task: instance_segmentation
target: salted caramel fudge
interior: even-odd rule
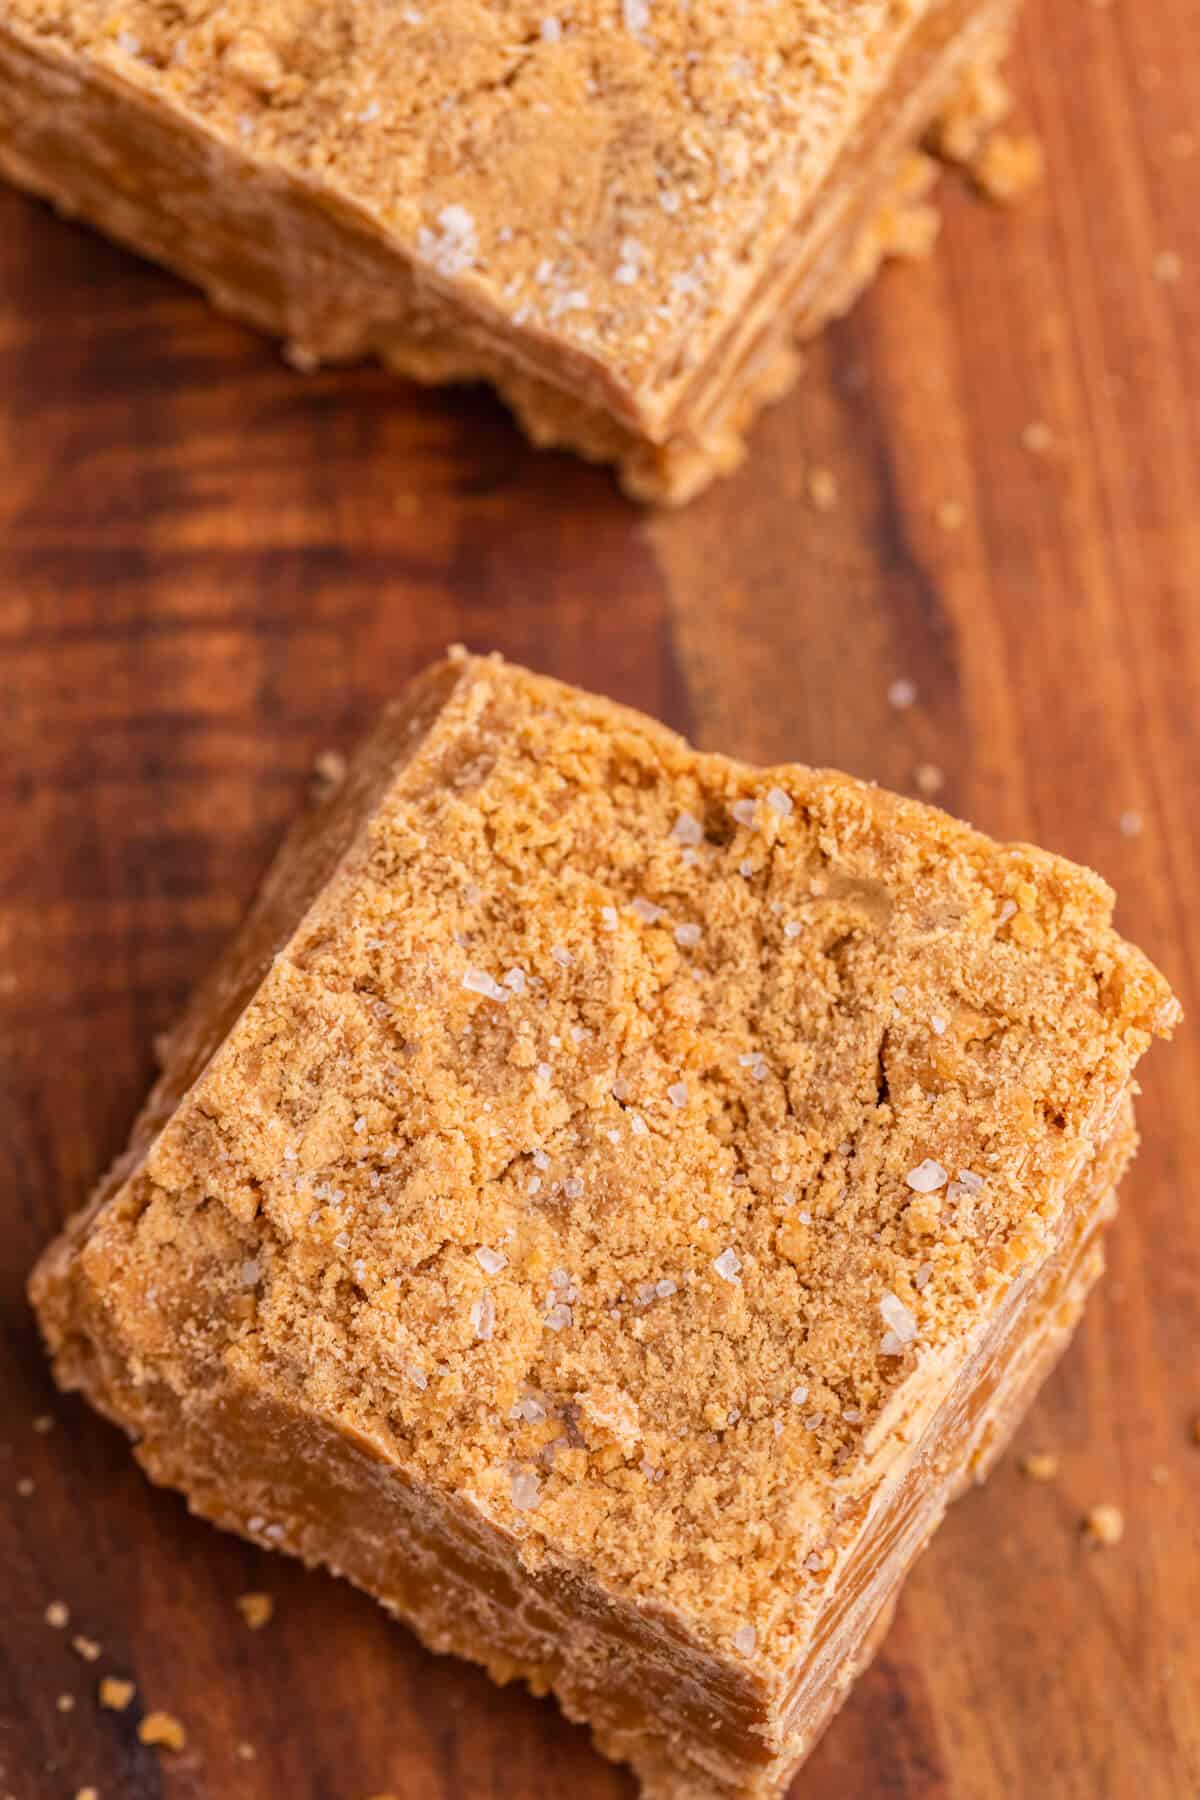
[[[500,662],[456,653],[416,681],[285,846],[241,935],[176,1032],[128,1152],[38,1265],[31,1291],[58,1378],[128,1430],[144,1470],[217,1524],[348,1576],[428,1643],[549,1693],[659,1800],[762,1800],[781,1791],[886,1628],[902,1577],[959,1489],[985,1472],[1068,1338],[1102,1262],[1101,1235],[1132,1148],[1133,1067],[1177,1009],[1160,974],[1110,926],[1112,895],[1099,877],[1033,847],[998,844],[928,806],[801,765],[762,769],[696,750],[646,717]]]
[[[131,0],[5,0],[0,12],[0,172],[200,284],[216,305],[282,338],[299,367],[372,354],[423,383],[484,379],[499,389],[533,439],[615,463],[627,488],[638,496],[682,501],[739,459],[748,422],[797,372],[795,340],[845,308],[887,253],[925,249],[937,219],[921,198],[932,166],[913,149],[927,139],[952,153],[997,111],[996,69],[1015,0],[691,0],[539,0]]]

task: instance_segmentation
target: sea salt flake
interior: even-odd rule
[[[917,1193],[928,1194],[936,1191],[945,1185],[948,1178],[946,1170],[935,1160],[928,1158],[908,1172],[905,1178],[908,1186]]]
[[[667,1092],[668,1098],[675,1107],[680,1108],[686,1106],[688,1097],[686,1084],[682,1081],[669,1085]]]
[[[766,798],[767,804],[772,811],[782,817],[790,816],[794,809],[793,799],[782,789],[777,786],[772,786],[768,791]]]
[[[482,1246],[474,1252],[476,1260],[485,1273],[491,1276],[496,1275],[507,1266],[507,1257],[501,1252],[487,1246]]]
[[[909,1344],[915,1338],[917,1330],[916,1322],[912,1314],[896,1294],[889,1290],[881,1296],[878,1304],[880,1313],[889,1331],[888,1336],[894,1335],[901,1345]]]
[[[381,109],[378,101],[372,101],[358,113],[358,122],[366,124],[370,123],[379,117]]]
[[[919,1291],[923,1290],[928,1283],[933,1273],[933,1264],[927,1261],[920,1265],[913,1275],[913,1285]]]
[[[896,710],[904,710],[913,706],[917,697],[916,685],[911,679],[903,677],[895,680],[888,686],[887,697],[890,705]]]
[[[141,49],[140,40],[133,34],[127,31],[120,31],[116,37],[116,42],[119,48],[126,54],[132,57],[138,56]]]
[[[741,1266],[741,1261],[734,1249],[728,1247],[713,1260],[713,1267],[722,1279],[732,1284],[738,1283]]]
[[[736,822],[747,827],[753,827],[756,822],[757,814],[756,802],[750,798],[740,798],[732,804],[730,811]]]
[[[514,965],[507,970],[503,978],[505,986],[518,995],[524,994],[527,986],[527,979],[525,971],[519,966]]]
[[[704,832],[701,823],[691,814],[685,811],[678,816],[671,830],[671,836],[684,845],[699,846],[704,840]]]
[[[240,1279],[243,1286],[254,1286],[260,1278],[261,1266],[257,1259],[249,1259],[241,1264]]]
[[[930,1016],[930,1027],[935,1034],[940,1036],[945,1034],[948,1024],[948,1019],[943,1015],[935,1013]]]
[[[739,864],[739,874],[744,878],[750,878],[754,871],[752,862],[748,859],[743,859]]]
[[[789,1397],[791,1405],[797,1407],[801,1406],[808,1400],[809,1388],[805,1383],[794,1387]]]
[[[749,1656],[753,1654],[756,1647],[757,1637],[755,1628],[751,1625],[743,1625],[736,1630],[732,1640],[734,1648],[742,1655]]]
[[[643,1117],[637,1113],[631,1113],[630,1118],[630,1125],[631,1133],[636,1136],[647,1135],[649,1129]]]
[[[635,897],[631,903],[631,909],[644,923],[653,924],[665,916],[664,909],[660,906],[641,897]]]
[[[649,0],[621,0],[622,18],[625,29],[636,35],[643,33],[648,29],[650,18],[650,9]]]
[[[582,1197],[584,1190],[584,1183],[578,1176],[571,1176],[564,1181],[563,1188],[565,1196],[569,1199],[578,1199]]]
[[[529,1471],[520,1471],[511,1477],[511,1498],[513,1507],[518,1511],[530,1511],[538,1505],[540,1497],[540,1483],[537,1475]]]
[[[664,1299],[672,1297],[677,1291],[676,1283],[671,1278],[663,1278],[654,1283],[654,1291],[657,1298]]]
[[[415,1387],[420,1391],[425,1391],[428,1386],[428,1379],[424,1371],[418,1365],[410,1364],[408,1368],[409,1377]]]
[[[979,1194],[985,1186],[984,1178],[970,1170],[961,1168],[956,1171],[956,1180],[968,1193]]]
[[[570,1327],[573,1322],[573,1314],[570,1306],[561,1302],[557,1302],[548,1309],[543,1318],[543,1323],[545,1327],[557,1333]]]
[[[803,931],[803,924],[797,920],[790,920],[785,923],[783,928],[785,937],[789,939],[793,939],[799,937]]]
[[[475,265],[478,255],[478,245],[475,222],[470,212],[460,204],[444,206],[437,216],[437,232],[428,227],[421,227],[418,233],[418,249],[443,276],[452,277],[463,273]]]
[[[542,1148],[534,1148],[530,1153],[534,1167],[541,1171],[547,1170],[550,1165],[549,1157]]]
[[[562,28],[561,23],[556,17],[548,17],[541,20],[540,35],[544,42],[554,44],[560,42],[562,35]]]
[[[473,1302],[469,1311],[469,1321],[478,1341],[491,1341],[494,1332],[495,1314],[494,1302],[489,1292],[485,1292]]]
[[[360,1135],[364,1133],[366,1129],[367,1123],[365,1115],[361,1115],[355,1119],[353,1128],[355,1133]]]
[[[508,990],[498,984],[492,976],[485,971],[470,966],[463,974],[462,985],[467,990],[501,1003],[507,1001],[510,996]]]
[[[610,905],[606,905],[601,908],[601,918],[604,929],[614,932],[618,927],[619,920],[616,908]]]
[[[515,1402],[512,1409],[512,1416],[527,1423],[534,1424],[542,1422],[547,1418],[546,1409],[542,1403],[532,1396],[524,1396]]]
[[[676,943],[683,948],[692,948],[699,944],[702,936],[702,931],[700,925],[693,923],[683,923],[675,927],[674,936]]]
[[[562,945],[551,946],[550,956],[559,966],[566,967],[570,965],[572,961],[571,953]]]

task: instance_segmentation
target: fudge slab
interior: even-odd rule
[[[38,1265],[31,1291],[59,1378],[125,1427],[147,1472],[219,1524],[345,1574],[414,1626],[425,1641],[555,1695],[659,1799],[766,1800],[802,1759],[885,1629],[901,1578],[955,1493],[987,1468],[1063,1346],[1102,1263],[1101,1238],[1133,1142],[1133,1067],[1178,1011],[1162,977],[1111,929],[1112,894],[1097,876],[1029,846],[997,844],[929,807],[800,765],[764,770],[701,753],[645,717],[499,662],[453,653],[388,710],[335,793],[295,827],[237,943],[180,1023],[128,1152]]]
[[[534,439],[617,463],[625,485],[639,496],[683,500],[739,458],[748,421],[795,376],[794,340],[847,306],[887,252],[926,246],[935,220],[919,192],[931,166],[912,151],[966,89],[971,117],[990,117],[1014,0],[789,0],[746,7],[733,0],[575,0],[560,16],[523,0],[222,0],[6,0],[0,15],[0,172],[201,284],[216,304],[285,339],[299,366],[374,354],[421,381],[486,378],[504,395]]]

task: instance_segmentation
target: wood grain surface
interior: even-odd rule
[[[172,280],[11,193],[0,194],[0,1771],[0,1797],[54,1800],[91,1784],[104,1800],[612,1799],[633,1787],[549,1706],[426,1653],[361,1595],[220,1535],[143,1481],[118,1434],[52,1391],[22,1291],[31,1259],[118,1149],[152,1072],[153,1042],[236,923],[322,747],[349,745],[379,702],[451,639],[502,652],[656,712],[713,748],[835,764],[911,792],[923,764],[943,773],[940,801],[997,835],[1032,838],[1101,868],[1121,891],[1120,923],[1159,960],[1200,1018],[1200,25],[1194,0],[1032,0],[1014,67],[1025,114],[1045,142],[1050,180],[1019,209],[999,212],[949,187],[942,249],[930,264],[891,270],[854,314],[813,349],[802,385],[760,425],[746,469],[682,515],[652,518],[620,499],[605,472],[529,450],[486,394],[422,394],[370,368],[303,378]],[[795,1787],[796,1800],[1195,1800],[1200,1791],[1200,1352],[1200,1053],[1189,1028],[1146,1065],[1142,1150],[1112,1236],[1111,1273],[1018,1445],[1057,1451],[1058,1479],[1031,1485],[1009,1460],[954,1512],[914,1574],[883,1652]],[[142,1703],[177,1713],[190,1741],[176,1757],[137,1743]],[[1102,1499],[1123,1508],[1125,1541],[1106,1553],[1083,1547],[1079,1515]],[[125,1715],[97,1706],[101,1673],[135,1678],[139,1698]],[[252,1634],[233,1604],[249,1588],[274,1595],[274,1621]],[[818,466],[837,477],[837,505],[814,508],[808,478]],[[898,677],[916,683],[914,706],[888,703]],[[70,1648],[75,1631],[103,1646],[95,1663]],[[43,1621],[51,1601],[70,1607],[66,1631]]]

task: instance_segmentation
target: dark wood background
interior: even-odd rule
[[[0,1797],[52,1800],[92,1783],[104,1800],[462,1800],[604,1800],[633,1791],[552,1708],[429,1655],[350,1589],[220,1536],[142,1480],[117,1434],[51,1390],[22,1292],[28,1264],[120,1145],[152,1070],[152,1043],[233,928],[323,747],[349,745],[379,702],[451,639],[502,652],[661,714],[709,747],[830,763],[911,791],[919,764],[943,770],[942,802],[995,834],[1029,837],[1100,867],[1121,891],[1121,924],[1156,956],[1200,1017],[1200,28],[1194,0],[1033,0],[1014,67],[1025,114],[1044,140],[1051,179],[1019,209],[999,212],[947,185],[944,242],[930,264],[897,269],[812,352],[803,384],[761,424],[745,471],[682,515],[653,518],[621,500],[605,473],[527,449],[486,394],[424,394],[368,369],[303,378],[172,280],[9,192],[0,195]],[[795,1789],[796,1799],[1195,1800],[1200,1791],[1200,1297],[1200,1054],[1188,1027],[1148,1064],[1141,1118],[1146,1142],[1112,1238],[1111,1275],[1019,1441],[1060,1455],[1057,1481],[1030,1485],[1010,1459],[955,1511],[909,1583],[894,1632]],[[132,1674],[146,1703],[174,1711],[191,1733],[180,1758],[138,1745],[135,1718],[98,1709],[96,1679]],[[1126,1540],[1108,1553],[1082,1547],[1078,1517],[1102,1499],[1125,1510]],[[274,1595],[276,1619],[251,1634],[233,1606],[246,1588]],[[807,498],[814,466],[836,474],[838,505],[819,512]],[[886,692],[898,676],[916,682],[917,705],[898,712]],[[104,1646],[95,1665],[70,1650],[75,1629]],[[43,1623],[51,1600],[70,1605],[70,1632]],[[1030,423],[1049,427],[1049,448],[1028,447]]]

